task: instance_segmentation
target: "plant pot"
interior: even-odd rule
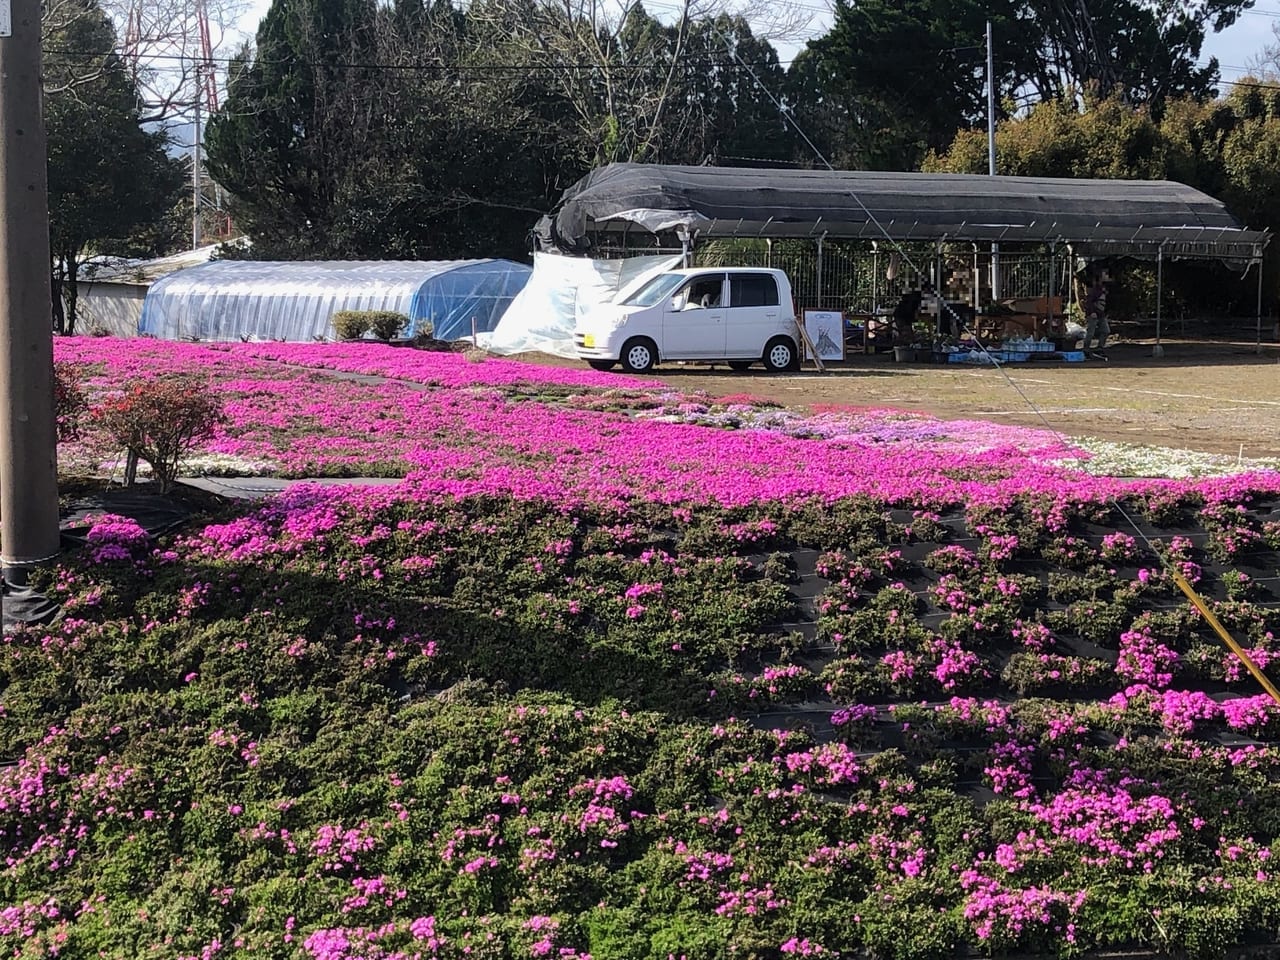
[[[896,362],[910,362],[915,360],[915,349],[912,347],[894,346],[894,358]]]

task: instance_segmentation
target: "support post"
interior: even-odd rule
[[[817,239],[816,262],[816,275],[815,308],[819,310],[823,309],[822,297],[823,283],[823,250],[825,238],[827,234],[825,230]]]
[[[201,207],[202,203],[201,182],[201,139],[202,135],[201,98],[203,91],[201,80],[201,63],[195,63],[196,95],[194,101],[194,133],[192,157],[193,170],[192,175],[192,198],[193,202],[192,221],[192,249],[198,249],[201,241]]]
[[[4,405],[0,423],[0,562],[5,584],[23,588],[32,567],[57,555],[59,543],[52,343],[52,317],[46,147],[42,116],[41,51],[41,13],[39,0],[11,0],[11,35],[0,36],[0,404]]]
[[[1056,244],[1051,242],[1049,246],[1049,255],[1044,323],[1042,330],[1049,331],[1053,315],[1052,302],[1056,287],[1055,262]],[[1033,326],[1033,340],[1035,331]]]
[[[1156,313],[1156,341],[1153,351],[1153,356],[1159,358],[1163,356],[1164,350],[1161,341],[1162,319],[1163,258],[1164,243],[1162,240],[1157,253],[1157,290]]]
[[[995,126],[994,57],[991,21],[986,21],[987,85],[988,162],[990,176],[995,176],[996,170],[995,139]]]
[[[973,243],[973,263],[972,280],[973,284],[972,295],[972,303],[975,314],[975,319],[981,307],[980,296],[980,275],[979,252],[978,243]]]
[[[878,273],[878,245],[876,241],[872,241],[872,265],[871,288],[871,314],[875,315],[878,309],[878,296],[879,292]]]
[[[1258,272],[1256,310],[1256,353],[1261,355],[1262,351],[1261,337],[1262,325],[1263,286],[1264,262],[1261,257],[1257,260]]]
[[[987,81],[988,162],[988,172],[993,178],[996,174],[995,123],[995,95],[994,52],[991,21],[986,22]],[[994,242],[991,246],[991,303],[999,301],[1000,289],[999,245]]]

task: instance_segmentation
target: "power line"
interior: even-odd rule
[[[195,57],[176,54],[143,55],[142,60],[160,60],[180,62],[242,63],[248,66],[301,66],[327,70],[359,70],[397,72],[432,72],[452,75],[555,74],[567,71],[582,72],[613,72],[636,73],[666,71],[670,66],[660,62],[644,64],[558,63],[532,62],[505,64],[422,63],[412,64],[330,61],[323,62],[294,59],[268,60],[248,60],[237,57]],[[745,71],[775,67],[786,68],[795,64],[795,60],[768,60],[752,63],[736,60],[696,60],[691,57],[684,64],[690,67]],[[45,49],[45,54],[79,60],[94,60],[109,56],[121,56],[120,52],[83,51],[55,48]],[[1280,89],[1280,81],[1254,80],[1233,80],[1218,78],[1216,84],[1258,89]],[[1248,67],[1219,64],[1219,68],[1248,72]],[[1201,67],[1209,63],[1196,62]]]
[[[1270,697],[1280,706],[1280,692],[1224,626],[1218,621],[1209,605],[1203,600],[1169,556],[1160,552],[1151,537],[1125,508],[1118,496],[1112,496],[1110,503],[1158,560],[1172,580],[1200,612],[1229,649],[1251,673]],[[968,332],[982,354],[993,361],[1009,385],[1023,400],[1036,417],[1065,447],[1071,448],[1065,435],[1051,424],[1044,412],[1009,374],[1004,364],[994,360],[976,330],[968,329],[959,313],[942,296],[942,279],[938,276],[939,306],[949,312],[958,329]],[[823,166],[834,172],[835,168],[808,136],[794,116],[748,67],[748,75],[806,143]],[[853,189],[846,189],[847,194],[907,265],[921,277],[926,276],[916,265],[902,243],[894,238]],[[721,33],[721,40],[733,55],[737,54]],[[1085,349],[1090,346],[1086,338]]]
[[[555,63],[537,62],[498,64],[426,63],[407,64],[374,62],[312,61],[291,58],[276,60],[247,59],[239,57],[198,57],[176,54],[139,55],[142,61],[161,60],[196,63],[243,64],[247,66],[305,66],[317,69],[383,70],[388,71],[431,71],[451,73],[499,73],[583,71],[621,71],[634,72],[668,70],[669,64],[655,61],[649,64],[614,64],[561,62]],[[54,48],[47,48],[45,54],[92,61],[110,56],[121,56],[121,52],[84,51]],[[732,60],[705,60],[688,57],[684,65],[702,68],[709,67],[740,69],[739,63]],[[794,61],[766,60],[753,65],[758,68],[790,66]]]

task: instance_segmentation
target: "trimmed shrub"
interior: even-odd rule
[[[370,329],[374,336],[383,341],[389,341],[401,333],[409,325],[409,318],[403,314],[390,311],[378,311],[370,313]]]
[[[372,332],[375,337],[388,342],[406,328],[410,319],[402,313],[391,311],[357,310],[345,310],[335,313],[331,319],[339,339],[349,340],[358,339],[368,332]]]
[[[360,339],[370,328],[369,311],[344,310],[333,313],[331,320],[337,337],[341,340],[353,340]]]
[[[147,463],[160,486],[161,492],[168,492],[176,478],[180,459],[201,441],[209,437],[223,418],[220,401],[205,381],[189,377],[174,377],[138,383],[120,394],[105,400],[92,412],[93,421],[110,439]]]
[[[78,365],[66,362],[54,362],[54,400],[57,437],[59,441],[76,439],[79,435],[80,422],[88,406],[86,396],[79,386],[80,370]]]

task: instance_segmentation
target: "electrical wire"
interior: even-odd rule
[[[1276,704],[1280,707],[1280,692],[1242,647],[1235,641],[1165,552],[1160,550],[1114,495],[1109,501],[1154,555],[1179,588],[1184,592],[1231,651],[1246,667]],[[1049,431],[1067,448],[1072,447],[1065,435],[1050,422],[1043,412],[1009,374],[1004,365],[994,358],[975,330],[966,328],[963,319],[945,299],[939,296],[940,303],[950,314],[957,328],[969,334],[982,353],[990,359],[1008,383]],[[835,168],[802,128],[791,112],[787,110],[747,64],[741,63],[751,79],[776,107],[827,170],[835,173]],[[847,195],[851,197],[863,213],[908,266],[920,276],[924,275],[901,243],[893,237],[863,202],[855,190],[846,188]],[[721,39],[729,53],[736,58],[736,50],[720,32]]]
[[[379,62],[315,61],[292,58],[269,60],[239,57],[174,54],[144,54],[137,58],[145,62],[158,61],[255,66],[300,66],[320,70],[356,70],[398,72],[430,72],[454,75],[518,74],[529,75],[604,71],[627,73],[664,72],[669,68],[664,64],[615,64],[605,67],[598,63],[549,63],[533,62],[501,64],[433,63],[411,63],[403,64]],[[691,58],[685,63],[688,67],[743,70],[791,67],[797,60],[763,60],[750,65],[734,57],[728,60],[695,61]],[[92,51],[52,47],[45,49],[44,54],[76,60],[89,61],[111,56],[122,57],[122,50]],[[1254,80],[1230,80],[1219,77],[1215,84],[1251,89],[1280,90],[1280,81]],[[1218,67],[1246,72],[1249,68],[1218,63]],[[1197,61],[1198,67],[1210,64]]]

